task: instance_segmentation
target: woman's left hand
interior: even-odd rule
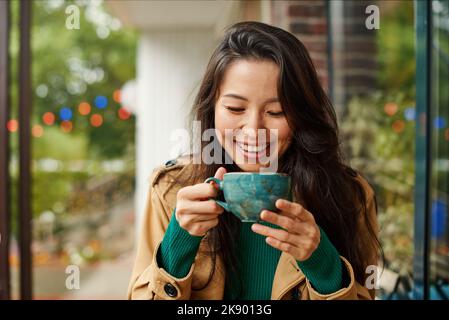
[[[281,211],[277,213],[267,210],[262,210],[260,218],[265,221],[282,227],[284,229],[275,229],[255,222],[252,226],[252,230],[257,233],[267,237],[266,242],[273,247],[282,251],[290,254],[298,261],[304,261],[309,258],[319,245],[320,239],[320,230],[314,219],[313,215],[302,206],[300,204],[283,199],[278,199],[275,205]]]

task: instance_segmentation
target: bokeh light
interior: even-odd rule
[[[399,133],[403,131],[405,127],[405,122],[402,120],[397,120],[393,122],[392,126],[393,130],[397,133]]]
[[[106,108],[108,101],[106,97],[104,96],[98,96],[95,98],[95,102],[94,102],[96,107],[102,109]]]
[[[18,129],[19,124],[17,120],[13,119],[12,119],[7,122],[7,128],[9,132],[16,132]]]
[[[121,91],[117,89],[117,91],[116,89],[113,93],[113,100],[118,103],[121,103]]]
[[[60,111],[60,119],[64,121],[68,121],[72,119],[73,115],[72,111],[71,109],[67,107],[63,107]]]
[[[449,129],[446,129],[445,132],[445,139],[449,141]]]
[[[63,132],[68,133],[72,131],[73,127],[73,125],[71,121],[69,121],[65,120],[67,121],[62,121],[60,125],[62,131],[65,131]]]
[[[384,110],[387,115],[392,116],[397,112],[398,108],[397,104],[391,102],[384,104]]]
[[[444,118],[442,117],[436,117],[434,120],[434,127],[437,129],[442,129],[446,126],[446,122]]]
[[[118,112],[118,116],[120,118],[118,119],[125,120],[129,119],[131,115],[128,111],[123,108],[119,108]]]
[[[81,115],[88,115],[91,111],[91,106],[90,104],[86,102],[79,103],[78,110]]]
[[[54,113],[50,112],[47,112],[43,114],[42,119],[43,123],[47,125],[53,125],[55,121],[55,117]]]
[[[42,137],[44,133],[44,131],[43,127],[40,125],[37,124],[32,127],[32,132],[31,130],[33,137],[38,138]]]
[[[416,118],[416,109],[412,107],[411,107],[404,109],[404,117],[409,121],[414,121]]]
[[[90,122],[93,127],[100,127],[103,123],[103,117],[99,114],[93,114],[90,119]]]

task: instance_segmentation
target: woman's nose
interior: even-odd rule
[[[263,130],[266,130],[263,118],[258,113],[254,113],[250,115],[249,115],[245,124],[242,129],[244,136],[248,138],[246,139],[252,139],[249,141],[256,141],[258,136],[261,134],[264,134]]]

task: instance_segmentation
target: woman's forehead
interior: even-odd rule
[[[228,66],[220,86],[220,96],[224,98],[242,100],[251,98],[253,96],[262,96],[266,99],[272,99],[277,97],[277,87],[279,72],[278,66],[273,62],[266,60],[259,61],[253,60],[239,60]]]

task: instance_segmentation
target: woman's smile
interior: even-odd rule
[[[247,159],[255,159],[259,160],[264,156],[270,157],[270,143],[259,144],[251,145],[241,142],[235,140],[236,150],[239,152]]]

